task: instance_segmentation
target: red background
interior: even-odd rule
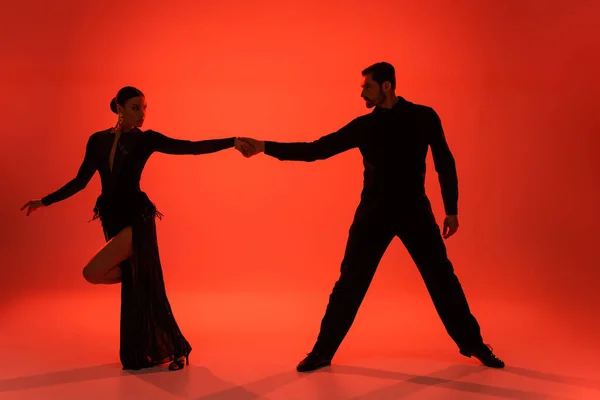
[[[397,69],[398,95],[434,107],[441,117],[459,172],[461,230],[447,242],[449,253],[477,317],[493,320],[494,304],[511,304],[517,314],[529,309],[553,315],[572,331],[574,340],[594,341],[598,334],[599,232],[598,133],[598,5],[591,1],[482,1],[362,2],[346,0],[342,2],[135,2],[13,2],[0,16],[3,61],[0,65],[2,125],[2,181],[0,242],[3,250],[0,310],[19,298],[51,293],[67,294],[96,289],[82,280],[81,269],[104,242],[99,223],[87,223],[100,188],[97,174],[82,193],[27,217],[18,209],[29,199],[40,198],[73,178],[80,164],[88,135],[116,123],[108,103],[122,85],[133,85],[145,92],[149,106],[146,127],[174,137],[198,140],[242,135],[280,141],[310,141],[337,129],[366,110],[360,97],[361,69],[377,61],[390,61]],[[144,171],[142,186],[166,217],[157,224],[167,290],[216,293],[311,292],[320,299],[313,318],[320,318],[326,298],[337,277],[347,235],[362,185],[362,163],[357,149],[315,164],[281,162],[263,155],[247,160],[233,150],[197,157],[154,154]],[[367,297],[393,298],[397,292],[427,297],[422,281],[401,243],[396,238],[384,256]],[[437,177],[429,158],[427,188],[439,221],[444,217]],[[398,319],[410,304],[397,303]]]

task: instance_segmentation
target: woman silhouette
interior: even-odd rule
[[[248,146],[233,137],[229,138],[195,141],[173,139],[153,130],[141,131],[146,111],[146,100],[142,92],[134,87],[127,86],[122,88],[111,102],[111,110],[119,116],[116,126],[90,135],[86,148],[85,156],[76,177],[58,190],[38,200],[29,201],[21,208],[29,215],[37,209],[66,199],[84,189],[96,171],[100,174],[102,190],[94,209],[94,218],[101,221],[107,243],[89,262],[83,269],[84,279],[95,284],[113,284],[121,282],[120,357],[123,369],[140,369],[170,362],[169,370],[178,370],[184,368],[184,361],[189,364],[189,355],[192,348],[181,332],[174,317],[166,294],[156,235],[155,218],[163,216],[140,188],[140,180],[144,166],[153,152],[182,155],[214,153],[234,146],[243,153],[247,154]]]

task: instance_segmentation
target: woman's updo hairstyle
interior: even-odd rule
[[[117,96],[112,99],[110,104],[110,108],[113,113],[118,114],[117,105],[118,104],[124,107],[127,101],[132,98],[137,97],[144,97],[144,94],[138,89],[131,86],[127,86],[122,88],[118,91]]]

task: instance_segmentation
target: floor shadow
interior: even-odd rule
[[[514,374],[530,378],[568,385],[591,389],[600,391],[600,381],[595,381],[590,379],[574,377],[539,371],[517,367],[507,366],[502,370],[505,372]]]
[[[392,371],[339,365],[334,365],[315,372],[324,373],[341,374],[400,381],[401,382],[351,398],[355,400],[378,400],[406,398],[433,386],[437,386],[456,391],[519,400],[565,399],[563,397],[517,389],[513,389],[496,386],[458,381],[464,377],[487,370],[487,368],[480,366],[455,365],[427,375],[418,375]],[[231,399],[252,400],[265,397],[268,393],[311,375],[294,372],[285,372],[242,385],[235,386],[194,398],[194,400],[227,400]],[[332,387],[327,387],[328,395],[335,395],[329,391]]]
[[[245,400],[266,399],[267,394],[294,382],[304,379],[304,376],[295,371],[290,372],[285,372],[269,376],[247,384],[234,386],[215,392],[194,398],[194,400],[228,400],[232,399],[241,400]]]
[[[323,370],[325,372],[337,374],[347,374],[375,378],[396,380],[401,382],[352,398],[352,400],[374,400],[397,399],[408,397],[418,392],[433,386],[441,387],[461,392],[466,392],[474,394],[479,393],[484,395],[517,400],[563,399],[563,398],[542,393],[467,382],[462,382],[458,380],[472,374],[484,371],[486,367],[475,366],[455,365],[427,375],[417,375],[369,368],[335,365]]]
[[[172,395],[187,398],[200,396],[199,399],[208,399],[213,400],[233,398],[243,400],[265,398],[259,392],[268,392],[293,381],[298,378],[297,373],[283,373],[261,379],[248,385],[242,386],[223,380],[204,367],[188,366],[180,371],[169,371],[166,366],[160,366],[138,370],[123,370],[120,364],[114,363],[88,367],[53,372],[0,380],[0,393],[11,392],[69,384],[95,381],[104,379],[133,377]]]
[[[127,372],[123,370],[120,364],[115,363],[113,364],[107,364],[54,372],[0,380],[0,392],[6,392],[38,388],[63,384],[74,383],[127,376]],[[142,373],[153,373],[154,371],[147,370]]]
[[[204,367],[188,366],[181,371],[168,371],[167,367],[163,366],[133,371],[124,371],[118,363],[107,364],[0,380],[0,393],[31,389],[112,378],[135,377],[167,393],[180,397],[198,400],[222,400],[231,399],[248,400],[263,399],[271,392],[317,373],[342,374],[399,381],[396,383],[353,398],[353,400],[377,400],[405,398],[430,387],[435,386],[461,392],[520,400],[560,399],[562,397],[531,391],[460,381],[464,377],[484,371],[490,371],[486,367],[473,365],[454,365],[426,375],[420,375],[401,372],[341,365],[334,365],[312,373],[302,374],[293,370],[275,374],[241,385],[223,380]],[[509,373],[540,380],[592,389],[600,391],[600,382],[582,378],[573,377],[516,367],[507,367],[497,373]]]
[[[133,371],[130,373],[148,384],[162,391],[178,397],[189,398],[199,396],[210,396],[216,393],[230,390],[236,386],[236,384],[222,379],[217,376],[207,368],[198,366],[188,365],[183,370],[177,371],[169,371],[166,367],[162,370],[166,373],[147,374],[139,373],[139,371]],[[249,390],[239,390],[235,398],[246,399],[257,399],[259,395]]]
[[[512,366],[509,365],[504,368],[497,371],[504,373],[509,373],[528,378],[583,388],[600,391],[600,380],[595,380],[587,378],[583,378],[558,374]],[[452,353],[444,353],[434,350],[422,350],[412,351],[403,350],[401,351],[381,351],[378,355],[387,358],[396,358],[403,359],[407,358],[430,359],[435,359],[439,361],[452,362],[455,358]]]

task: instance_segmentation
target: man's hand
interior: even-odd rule
[[[255,150],[250,144],[246,142],[241,140],[240,138],[236,138],[234,142],[234,145],[235,149],[239,151],[244,157],[248,158],[250,157],[254,154]]]
[[[459,226],[458,217],[457,215],[447,215],[444,221],[443,230],[443,238],[446,239],[455,234],[458,229]]]
[[[235,144],[235,148],[239,151],[246,157],[250,157],[264,151],[264,141],[260,141],[255,139],[249,138],[236,138]]]

